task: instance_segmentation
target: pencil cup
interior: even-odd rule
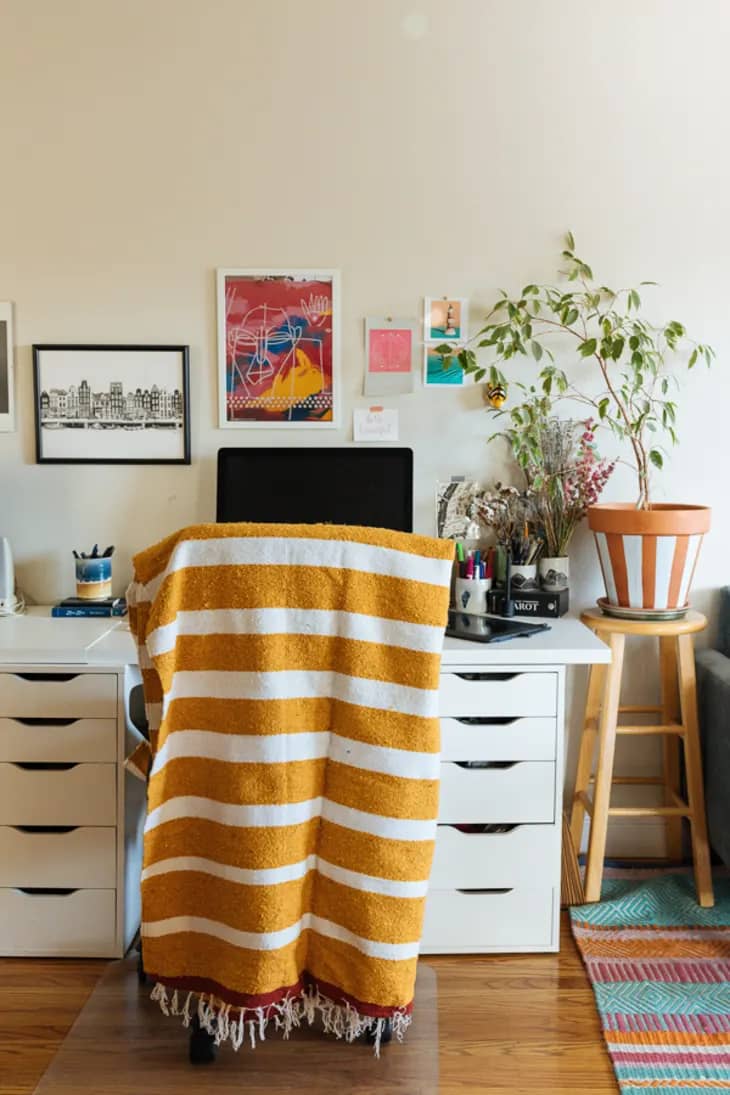
[[[529,590],[534,590],[538,588],[537,577],[537,564],[531,564],[517,565],[513,564],[511,567],[511,583],[513,592]]]
[[[487,612],[487,595],[492,585],[492,578],[479,579],[457,578],[455,582],[455,607],[460,611],[470,614],[479,614]]]
[[[96,558],[83,558],[75,560],[76,576],[76,593],[78,598],[92,600],[111,596],[112,590],[111,557],[100,557]]]

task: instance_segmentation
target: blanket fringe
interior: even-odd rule
[[[347,1001],[339,1003],[324,995],[314,986],[309,986],[295,996],[287,996],[278,1002],[255,1008],[237,1008],[212,995],[180,992],[176,989],[170,997],[164,984],[157,982],[152,991],[150,999],[158,1004],[164,1015],[180,1016],[184,1027],[189,1027],[195,1008],[194,999],[197,995],[197,1016],[201,1027],[214,1037],[217,1046],[229,1041],[235,1051],[240,1049],[247,1037],[252,1048],[265,1039],[267,1026],[271,1022],[287,1039],[291,1032],[306,1023],[311,1026],[320,1017],[325,1032],[351,1043],[366,1033],[372,1035],[375,1055],[379,1058],[382,1035],[386,1022],[385,1018],[364,1015]],[[391,1017],[393,1037],[401,1043],[411,1022],[411,1015],[404,1010],[396,1010]]]

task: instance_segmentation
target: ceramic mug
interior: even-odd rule
[[[511,577],[511,589],[513,597],[516,592],[537,589],[537,564],[524,564],[526,565],[513,564],[510,571]]]
[[[76,560],[76,594],[78,598],[91,600],[109,597],[112,593],[112,578],[111,565],[112,561],[110,556],[89,558],[81,558]]]
[[[455,583],[455,606],[458,611],[470,614],[482,614],[487,612],[487,595],[492,586],[492,578],[478,579],[456,578]]]
[[[569,582],[569,561],[567,557],[544,557],[539,560],[539,565],[540,582],[543,589],[550,592],[558,592],[568,588]]]

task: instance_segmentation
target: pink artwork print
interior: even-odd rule
[[[369,333],[369,368],[370,372],[405,373],[410,372],[412,360],[412,331],[405,329],[371,329]]]
[[[311,276],[242,272],[227,274],[224,281],[225,423],[247,425],[332,425],[334,412],[334,300],[333,278],[325,274]]]

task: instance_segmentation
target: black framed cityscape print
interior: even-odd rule
[[[129,464],[190,463],[189,386],[189,355],[188,346],[98,345],[33,345],[35,393],[36,453],[37,463],[76,463]]]

